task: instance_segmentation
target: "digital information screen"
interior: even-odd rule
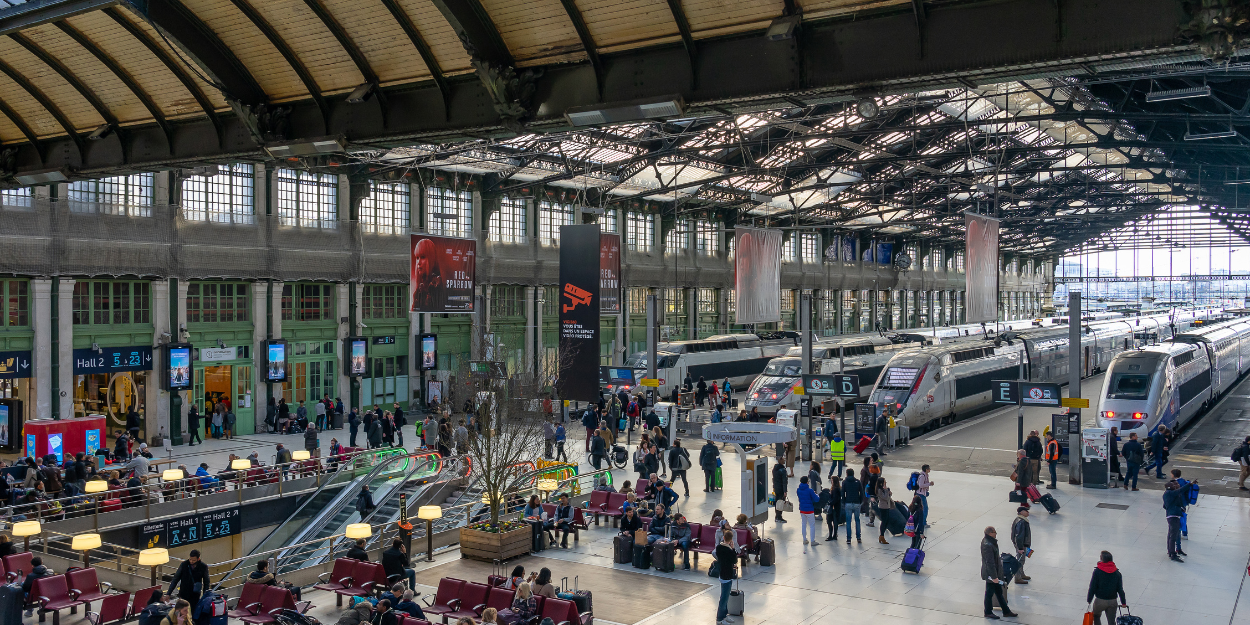
[[[170,390],[184,390],[192,388],[191,346],[169,346],[168,351],[168,382]]]
[[[286,342],[271,342],[267,344],[267,381],[285,381],[286,377]]]
[[[434,334],[423,334],[419,336],[419,344],[421,363],[420,370],[434,370],[437,366],[437,336]]]
[[[194,514],[170,520],[147,523],[142,526],[143,542],[147,548],[161,547],[166,548],[174,548],[223,537],[239,534],[241,530],[240,523],[240,508],[235,507],[230,509]]]
[[[349,376],[364,376],[366,373],[367,361],[367,352],[368,340],[364,338],[352,338],[348,340],[349,346]]]

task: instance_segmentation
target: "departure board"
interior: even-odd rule
[[[161,547],[166,548],[173,548],[238,534],[240,533],[240,508],[235,507],[229,509],[198,513],[178,518],[143,524],[142,529],[145,548]]]

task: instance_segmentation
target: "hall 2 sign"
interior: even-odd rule
[[[224,348],[201,348],[199,351],[199,361],[219,361],[234,360],[237,356],[237,351],[235,347],[228,347]]]

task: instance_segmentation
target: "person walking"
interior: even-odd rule
[[[193,403],[190,408],[187,416],[188,438],[188,446],[193,446],[197,440],[202,446],[203,441],[199,434],[200,426],[200,415],[197,406]]]
[[[734,531],[728,529],[721,531],[721,539],[715,550],[716,566],[719,570],[718,576],[721,586],[716,618],[717,625],[731,625],[734,621],[728,614],[728,602],[731,592],[732,581],[736,578],[737,552],[734,547]]]
[[[879,456],[883,456],[887,455],[884,449],[888,435],[888,420],[884,412],[878,414],[875,422],[874,433],[874,445],[876,452]]]
[[[202,593],[209,588],[210,584],[207,565],[200,560],[201,553],[197,550],[192,550],[189,554],[187,559],[180,564],[166,593],[172,595],[177,587],[179,598],[187,601],[191,604],[198,604]]]
[[[908,508],[910,518],[909,520],[915,529],[910,548],[915,549],[919,549],[923,543],[924,535],[924,530],[926,526],[926,515],[922,501],[922,497],[918,494],[913,499]]]
[[[1025,574],[1023,569],[1027,558],[1031,551],[1031,527],[1028,519],[1029,515],[1029,508],[1021,506],[1017,510],[1018,515],[1012,524],[1010,537],[1016,552],[1016,557],[1019,563],[1014,581],[1019,584],[1027,584],[1031,577]]]
[[[774,465],[772,473],[773,485],[773,491],[775,499],[775,522],[782,523],[788,522],[782,516],[782,502],[786,500],[788,489],[788,475],[784,465],[779,462]]]
[[[1109,448],[1108,461],[1109,459],[1109,474],[1112,481],[1111,487],[1114,487],[1114,481],[1123,481],[1122,469],[1120,462],[1119,435],[1119,429],[1115,427],[1111,427],[1108,438]]]
[[[1017,450],[1017,461],[1012,476],[1014,482],[1015,490],[1021,497],[1020,501],[1027,505],[1028,499],[1026,489],[1028,484],[1032,484],[1030,474],[1031,466],[1031,462],[1028,458],[1024,449]]]
[[[548,413],[545,417],[543,425],[544,449],[544,458],[551,459],[554,453],[555,437],[555,425],[552,417]],[[551,400],[544,400],[548,402]]]
[[[567,434],[563,423],[557,423],[555,429],[556,455],[556,460],[559,461],[568,462],[568,459],[565,448],[566,436]]]
[[[892,491],[887,485],[885,477],[880,477],[876,480],[876,484],[874,492],[875,506],[880,527],[879,544],[889,544],[885,537],[889,523],[889,518],[895,511],[894,503],[892,497]]]
[[[376,507],[375,503],[368,485],[367,484],[362,486],[361,490],[356,499],[355,507],[360,517],[360,521],[364,522],[366,518]]]
[[[357,408],[353,407],[348,415],[349,437],[349,447],[356,447],[357,445],[356,439],[358,434],[359,428],[361,422]]]
[[[1138,436],[1135,432],[1130,434],[1130,438],[1129,442],[1125,443],[1121,451],[1126,463],[1127,470],[1125,479],[1123,483],[1123,488],[1127,490],[1130,488],[1130,481],[1132,484],[1131,491],[1137,491],[1138,474],[1145,458],[1145,453],[1144,448],[1138,439]]]
[[[1050,483],[1045,487],[1048,489],[1053,489],[1057,488],[1057,473],[1056,468],[1060,458],[1061,450],[1060,446],[1053,433],[1048,431],[1046,435],[1044,458],[1047,463],[1050,476]],[[1115,455],[1116,452],[1113,449],[1111,458],[1115,460],[1116,470],[1118,474],[1118,459]]]
[[[1150,465],[1146,466],[1147,473],[1153,468],[1155,472],[1156,479],[1165,479],[1162,470],[1163,466],[1167,463],[1168,449],[1168,439],[1169,429],[1162,425],[1159,425],[1154,433],[1150,438],[1152,461]]]
[[[719,450],[713,442],[709,440],[705,443],[700,452],[700,466],[705,475],[705,485],[704,492],[713,492],[716,490],[714,480],[719,461]]]
[[[672,478],[671,482],[674,486],[679,478],[684,486],[685,496],[689,498],[689,488],[687,478],[687,472],[692,465],[688,450],[682,446],[680,439],[673,441],[673,446],[669,449],[668,456],[668,466],[672,473]]]
[[[1087,595],[1088,611],[1093,613],[1093,625],[1097,625],[1103,622],[1102,616],[1105,615],[1106,625],[1114,625],[1117,611],[1117,597],[1119,607],[1128,608],[1126,601],[1122,575],[1115,564],[1111,553],[1105,550],[1100,552],[1100,560],[1093,571]]]
[[[828,531],[826,541],[837,541],[838,527],[841,524],[843,515],[841,478],[836,475],[831,475],[829,478],[830,486],[828,490],[829,494],[825,510],[825,520]],[[850,530],[848,525],[848,540]]]
[[[1241,445],[1236,448],[1232,455],[1232,459],[1238,463],[1240,468],[1238,483],[1239,490],[1245,491],[1248,490],[1245,483],[1250,474],[1250,436],[1246,436]]]
[[[855,536],[858,543],[862,544],[860,522],[861,508],[864,496],[864,486],[856,479],[854,469],[847,469],[846,478],[842,484],[842,507],[847,527],[846,538],[846,544],[851,545],[851,522],[854,518]]]
[[[917,478],[917,485],[916,494],[920,496],[926,522],[925,526],[927,529],[927,517],[929,509],[927,500],[928,500],[930,489],[934,482],[930,475],[931,469],[930,465],[926,464],[922,466]]]
[[[829,442],[830,468],[829,476],[840,476],[845,469],[846,447],[846,441],[842,439],[840,433],[834,432]]]
[[[228,441],[233,439],[236,426],[237,417],[232,408],[227,408],[225,415],[225,437]]]
[[[217,439],[221,439],[224,434],[224,402],[218,402],[213,412],[211,419],[212,428],[211,433],[212,438]]]
[[[589,453],[592,443],[592,439],[595,435],[595,431],[598,429],[599,419],[595,411],[589,406],[583,413],[582,420],[582,424],[586,431],[586,436],[585,451]]]
[[[803,539],[804,551],[806,555],[809,542],[809,528],[810,530],[810,543],[813,547],[817,545],[816,536],[817,528],[815,518],[816,507],[819,497],[809,484],[809,476],[802,476],[799,480],[800,484],[797,489],[797,495],[801,524],[801,532]]]
[[[1180,540],[1180,521],[1183,514],[1186,500],[1183,492],[1175,481],[1169,481],[1166,486],[1162,497],[1168,529],[1167,534],[1167,551],[1170,559],[1177,562],[1184,562],[1177,552],[1176,546]]]
[[[1044,454],[1044,448],[1036,430],[1032,430],[1026,438],[1024,442],[1023,448],[1029,460],[1029,476],[1031,481],[1025,483],[1025,486],[1037,484],[1041,483],[1040,476],[1041,460]]]
[[[984,617],[996,620],[1001,618],[994,613],[993,599],[997,599],[1004,617],[1013,617],[1018,615],[1010,611],[1003,592],[1004,576],[995,528],[991,526],[985,528],[983,539],[980,546],[981,556],[981,578],[985,581],[984,608]]]

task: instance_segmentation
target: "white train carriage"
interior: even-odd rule
[[[1120,354],[1112,362],[1102,388],[1098,426],[1104,428],[1117,427],[1124,436],[1136,432],[1141,438],[1153,433],[1161,423],[1173,429],[1186,424],[1212,403],[1216,395],[1212,386],[1211,363],[1208,353],[1202,345],[1179,342],[1148,346]]]

